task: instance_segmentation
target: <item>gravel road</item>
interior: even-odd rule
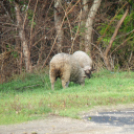
[[[21,124],[9,125],[1,125],[0,128],[0,134],[134,134],[134,105],[124,106],[120,105],[122,106],[110,107],[112,108],[102,107],[97,107],[87,112],[83,112],[79,114],[81,119],[73,119],[65,117],[55,116],[57,115],[51,115],[46,118],[42,120],[38,120],[27,122]]]

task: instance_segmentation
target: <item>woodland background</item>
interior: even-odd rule
[[[134,0],[1,0],[0,3],[0,84],[6,81],[14,74],[20,74],[25,71],[28,72],[32,72],[36,68],[42,69],[46,68],[49,64],[49,62],[53,55],[60,52],[70,53],[71,55],[75,50],[80,50],[84,51],[89,54],[93,61],[93,67],[97,69],[105,68],[111,71],[120,70],[118,69],[127,70],[133,70],[134,66],[134,8]]]

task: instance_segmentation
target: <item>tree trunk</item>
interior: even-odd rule
[[[94,20],[96,14],[101,3],[101,0],[94,0],[93,4],[88,14],[88,17],[86,23],[86,27],[85,25],[86,29],[85,34],[86,32],[85,39],[85,49],[86,53],[91,54],[91,45],[92,31],[93,20]]]
[[[88,3],[87,5],[88,1],[89,0],[82,0],[82,5],[83,7],[80,12],[78,16],[79,16],[80,27],[83,29],[84,27],[85,29],[85,21],[87,17],[88,9]],[[80,44],[80,49],[81,51],[84,47],[83,48],[84,44],[83,46],[84,42],[85,38],[84,39],[85,35],[85,31],[82,35],[80,41],[81,39]]]
[[[63,30],[61,24],[62,26],[62,18],[63,20],[62,11],[63,13],[61,5],[61,0],[55,0],[54,7],[55,8],[54,13],[55,26],[56,30],[56,34],[58,35],[57,42],[57,50],[58,52],[62,52],[62,48],[60,47],[62,47],[63,39]]]
[[[25,35],[25,32],[23,28],[23,25],[21,17],[20,12],[19,4],[15,1],[15,7],[16,15],[17,23],[19,30],[19,36],[21,40],[21,43],[23,51],[24,58],[26,67],[26,71],[29,72],[31,72],[31,65],[30,58],[30,54],[27,42]]]
[[[129,11],[129,6],[127,6],[127,8],[124,14],[121,19],[118,23],[116,27],[113,35],[110,41],[108,46],[105,51],[104,55],[104,59],[106,64],[108,68],[108,70],[111,70],[111,68],[108,58],[108,54],[111,48],[113,42],[119,30],[119,29],[124,21]]]
[[[33,43],[33,33],[34,23],[35,15],[38,3],[38,0],[36,0],[36,1],[33,14],[31,21],[30,35],[30,49],[32,47]]]
[[[83,8],[84,12],[87,12],[88,10],[88,3],[87,5],[88,1],[89,0],[83,0],[82,3],[84,5]]]

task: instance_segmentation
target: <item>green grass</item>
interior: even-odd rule
[[[80,111],[85,111],[90,109],[96,106],[108,105],[108,106],[120,104],[128,104],[134,102],[134,72],[110,72],[105,70],[98,73],[94,73],[92,79],[86,79],[84,87],[73,83],[69,83],[69,88],[63,89],[62,88],[60,80],[57,80],[55,84],[55,89],[53,92],[50,88],[51,86],[48,75],[45,73],[41,73],[27,74],[18,77],[14,80],[10,82],[6,83],[0,85],[0,125],[5,124],[10,124],[23,122],[35,119],[44,118],[49,113],[57,114],[63,116],[67,116],[77,118]]]

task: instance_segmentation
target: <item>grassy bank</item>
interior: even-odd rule
[[[70,83],[69,88],[63,90],[59,79],[55,84],[55,89],[53,92],[50,88],[51,85],[49,79],[48,75],[44,73],[28,74],[21,76],[15,80],[4,84],[0,84],[0,125],[5,124],[17,123],[35,119],[45,117],[49,113],[54,113],[62,116],[77,117],[78,112],[87,110],[95,106],[99,105],[108,105],[125,104],[134,102],[134,72],[116,72],[102,71],[98,73],[94,73],[92,79],[86,79],[85,86],[83,87],[74,83]]]

